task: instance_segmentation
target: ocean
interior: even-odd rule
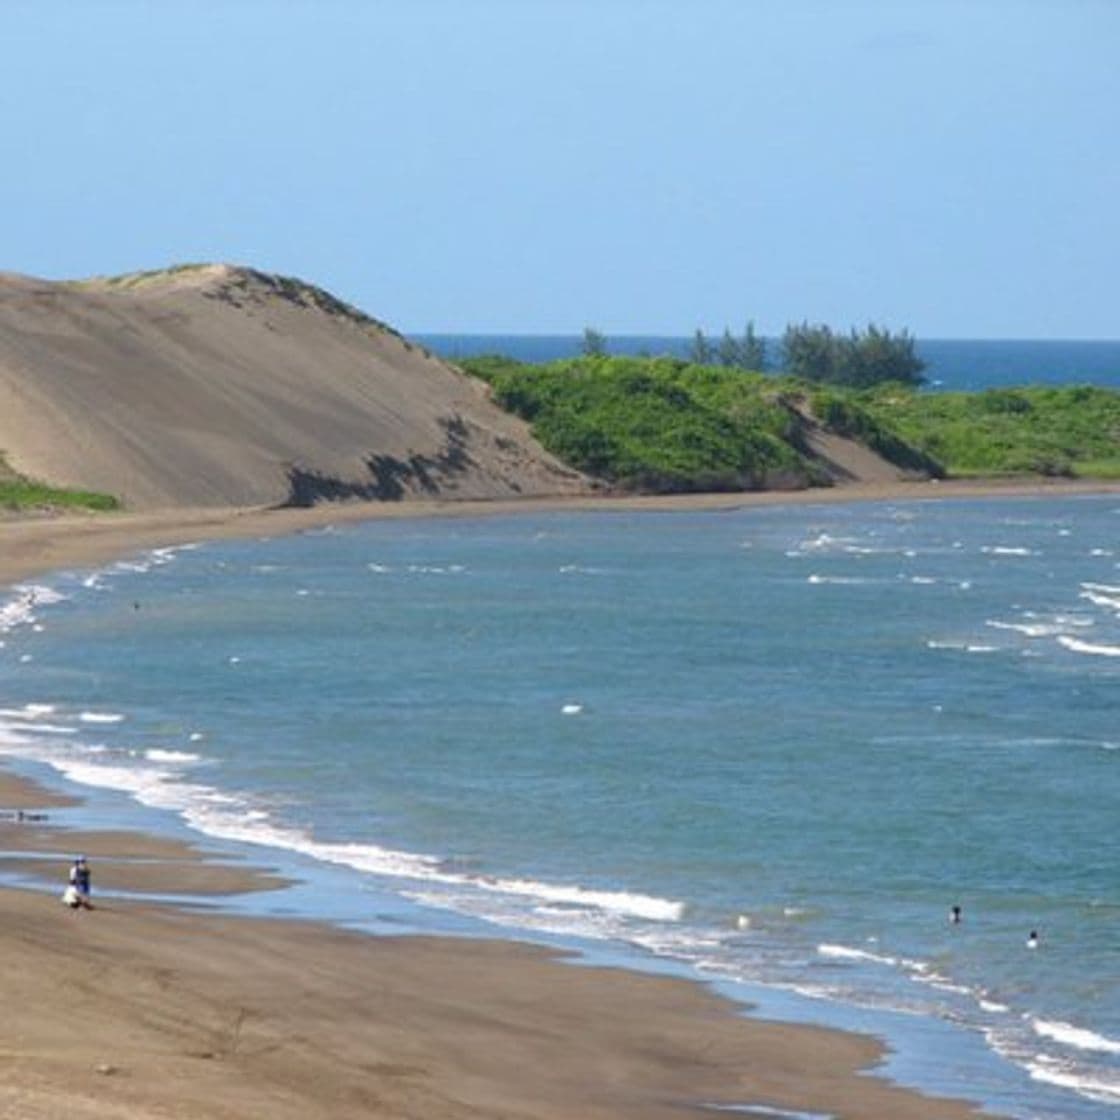
[[[980,340],[917,339],[915,350],[928,365],[924,373],[929,390],[968,390],[1036,384],[1093,384],[1120,388],[1120,341]],[[500,353],[529,363],[576,356],[581,352],[582,335],[513,335],[416,334],[411,337],[434,352],[451,360],[484,354]],[[621,336],[607,338],[608,353],[688,356],[693,339],[679,336]],[[779,341],[767,340],[771,363],[779,353]],[[718,336],[708,336],[718,344]]]
[[[1120,500],[1108,497],[902,501],[691,512],[596,512],[370,522],[269,540],[207,543],[151,552],[93,571],[59,572],[0,594],[0,753],[29,776],[85,791],[81,820],[219,841],[297,880],[294,887],[233,902],[248,912],[316,916],[368,931],[523,937],[580,949],[588,958],[704,979],[767,1014],[875,1032],[893,1045],[888,1072],[917,1087],[978,1097],[993,1110],[1032,1120],[1112,1117],[1120,1104],[1120,880],[1116,828],[1120,789]]]

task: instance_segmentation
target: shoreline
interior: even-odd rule
[[[301,508],[258,508],[220,507],[133,512],[50,515],[0,515],[0,588],[49,571],[101,565],[138,550],[209,540],[283,536],[327,525],[386,519],[480,517],[557,512],[678,512],[891,501],[918,501],[1000,497],[1018,498],[1071,497],[1120,493],[1120,481],[979,479],[851,485],[792,491],[765,491],[649,496],[588,496],[479,501],[350,502]]]
[[[874,1073],[887,1048],[867,1035],[753,1018],[700,982],[616,968],[565,963],[564,953],[515,941],[423,936],[385,937],[345,931],[319,921],[231,917],[148,901],[105,899],[97,890],[117,855],[115,889],[142,894],[160,889],[162,867],[202,903],[225,892],[223,854],[136,833],[79,833],[53,823],[26,822],[0,817],[0,848],[27,853],[2,859],[6,874],[26,872],[32,854],[38,857],[40,884],[63,881],[70,852],[79,843],[90,851],[96,909],[91,913],[64,909],[53,890],[0,887],[0,934],[6,1007],[19,1009],[8,1021],[4,1093],[26,1120],[73,1114],[81,1120],[131,1120],[159,1113],[173,1099],[176,1116],[201,1120],[265,1114],[278,1117],[522,1117],[542,1120],[710,1117],[724,1109],[746,1116],[801,1115],[860,1117],[876,1120],[963,1120],[984,1115],[965,1102],[922,1095]],[[75,803],[0,769],[0,808],[25,807],[39,814]],[[260,873],[244,867],[244,890]]]
[[[227,917],[148,902],[111,903],[102,914],[70,914],[48,893],[0,888],[0,946],[9,967],[4,998],[21,1007],[19,1059],[5,1080],[30,1120],[69,1111],[92,1120],[149,1115],[170,1077],[184,1117],[229,1116],[217,1102],[229,1093],[245,1114],[352,1116],[539,1116],[543,1120],[578,1115],[592,1117],[711,1116],[719,1104],[749,1117],[751,1104],[807,1114],[948,1120],[981,1115],[973,1106],[896,1087],[876,1069],[887,1048],[869,1035],[744,1017],[742,1008],[697,981],[561,963],[564,955],[517,942],[418,936],[386,938],[344,932],[323,922]],[[486,516],[557,511],[660,512],[850,502],[995,497],[1049,497],[1120,493],[1120,484],[910,484],[788,493],[332,506],[303,510],[221,510],[0,520],[0,585],[52,570],[96,565],[141,549],[223,538],[284,535],[320,526],[383,518]],[[93,856],[97,884],[144,894],[157,890],[168,865],[187,893],[203,899],[284,885],[264,872],[209,863],[201,852],[135,833],[70,832],[0,819],[6,851],[13,852],[12,831],[21,832],[27,855],[4,859],[7,875],[34,875],[44,860],[78,846]],[[61,958],[112,978],[112,986],[82,985],[78,1019],[86,1033],[75,1037],[71,999],[55,975]],[[0,810],[37,809],[53,796],[0,770]],[[232,1031],[232,1043],[201,1045],[202,1021],[212,1038]],[[286,986],[299,994],[299,1010],[282,1006]],[[287,963],[290,973],[278,972],[272,957]],[[387,1023],[379,1008],[394,1007]]]

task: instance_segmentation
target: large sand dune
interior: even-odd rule
[[[588,482],[550,456],[533,440],[525,425],[491,404],[485,387],[317,287],[249,269],[210,264],[107,279],[60,283],[0,274],[0,449],[13,469],[47,483],[110,492],[132,508],[307,504],[319,498],[499,498],[587,493]]]

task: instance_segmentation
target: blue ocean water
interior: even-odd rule
[[[1115,820],[1120,796],[1120,502],[1114,497],[812,505],[717,512],[532,514],[503,518],[381,521],[267,541],[210,543],[14,588],[0,602],[0,750],[18,764],[94,790],[90,813],[224,839],[303,881],[271,904],[378,930],[393,926],[538,937],[592,948],[639,966],[671,967],[800,1016],[876,1030],[898,1046],[897,1071],[928,1088],[971,1094],[1016,1117],[1106,1117],[1120,1105],[1120,880]],[[952,904],[964,907],[959,926],[945,920]]]
[[[916,352],[926,363],[927,387],[936,390],[969,390],[1033,384],[1093,384],[1120,388],[1120,341],[956,340],[934,339],[916,341]],[[451,360],[496,352],[531,363],[575,356],[581,352],[582,336],[573,335],[481,335],[419,334],[412,337],[436,353]],[[688,356],[693,339],[679,336],[620,336],[607,339],[609,353]],[[778,340],[768,340],[772,362],[779,352]]]

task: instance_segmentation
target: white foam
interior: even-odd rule
[[[1091,589],[1082,590],[1079,597],[1100,607],[1110,610],[1115,610],[1120,611],[1120,598],[1114,595],[1107,595]]]
[[[817,952],[821,957],[881,965],[910,974],[911,978],[935,987],[956,992],[967,993],[971,990],[951,983],[945,978],[932,970],[932,966],[926,961],[875,952],[834,943],[822,943],[817,946]],[[869,937],[868,942],[875,943],[877,939]]]
[[[1120,646],[1086,642],[1066,635],[1059,635],[1056,640],[1064,647],[1072,652],[1098,656],[1115,657],[1120,657]]]
[[[561,712],[566,715],[572,715],[581,714],[584,709],[582,704],[576,703],[566,703],[561,707]]]
[[[1094,620],[1090,617],[1078,615],[1071,615],[1059,614],[1054,616],[1054,622],[1064,627],[1083,628],[1091,628],[1095,625]]]
[[[1060,624],[1034,623],[1011,623],[990,619],[985,621],[985,625],[994,629],[1017,632],[1032,638],[1052,636],[1061,632],[1063,628]]]
[[[205,785],[182,781],[175,768],[198,757],[182,752],[154,749],[145,753],[146,760],[157,765],[114,765],[85,752],[60,756],[56,752],[28,750],[25,741],[15,740],[22,753],[43,760],[77,783],[127,792],[143,805],[176,812],[187,824],[212,837],[293,851],[325,863],[347,866],[362,872],[434,885],[464,888],[470,891],[578,908],[588,916],[608,914],[620,920],[635,918],[655,922],[676,922],[684,915],[683,902],[622,890],[597,889],[576,884],[559,884],[523,879],[472,875],[448,869],[443,861],[427,854],[400,851],[364,843],[330,843],[315,840],[309,833],[274,823],[268,813],[248,800]]]
[[[891,956],[877,954],[869,951],[837,944],[823,943],[817,946],[818,955],[828,958],[862,961],[882,964],[894,967],[899,964],[899,959]]]
[[[144,752],[144,757],[154,762],[179,763],[191,763],[200,761],[200,756],[193,753],[157,748],[153,748]]]
[[[807,577],[807,582],[811,584],[818,584],[851,585],[868,583],[867,579],[856,577],[828,576],[816,574],[812,574]]]
[[[55,705],[38,703],[29,703],[18,709],[0,709],[0,716],[7,718],[32,721],[38,719],[43,716],[53,714],[56,710]]]
[[[202,542],[189,542],[181,544],[154,549],[151,554],[154,558],[160,559],[165,562],[175,558],[180,552],[189,552],[199,550],[202,546]]]
[[[595,890],[577,886],[561,886],[526,880],[495,879],[478,881],[473,884],[501,893],[541,899],[584,907],[588,907],[659,922],[677,922],[683,914],[683,904],[679,902],[631,892]]]
[[[1105,1078],[1098,1073],[1088,1074],[1072,1068],[1063,1067],[1042,1055],[1037,1055],[1034,1060],[1026,1063],[1029,1076],[1034,1080],[1069,1089],[1083,1096],[1103,1103],[1114,1104],[1120,1102],[1120,1078]]]
[[[109,712],[83,711],[78,717],[81,722],[91,724],[115,724],[121,722],[125,719],[124,715],[119,713]]]
[[[926,983],[931,987],[937,990],[962,995],[972,995],[972,989],[967,986],[957,984],[942,978],[920,976],[916,978],[921,982]]]
[[[51,588],[44,585],[22,584],[14,586],[15,597],[0,606],[0,632],[11,631],[21,626],[34,624],[36,620],[35,607],[49,605],[65,600],[65,596]]]
[[[1071,1048],[1088,1051],[1115,1054],[1120,1054],[1120,1041],[1099,1034],[1091,1030],[1077,1027],[1063,1021],[1032,1020],[1031,1025],[1038,1035],[1051,1039]]]
[[[119,561],[112,566],[110,571],[143,574],[151,570],[154,562],[134,561]]]
[[[800,541],[797,547],[801,552],[816,551],[845,550],[857,543],[855,538],[834,537],[825,532],[820,532],[817,537]]]
[[[981,998],[977,1001],[981,1009],[992,1014],[1005,1014],[1010,1012],[1010,1008],[1005,1004],[985,998]]]
[[[991,555],[1004,556],[1022,557],[1034,555],[1031,549],[1023,547],[1001,546],[984,546],[979,550],[983,553]]]

